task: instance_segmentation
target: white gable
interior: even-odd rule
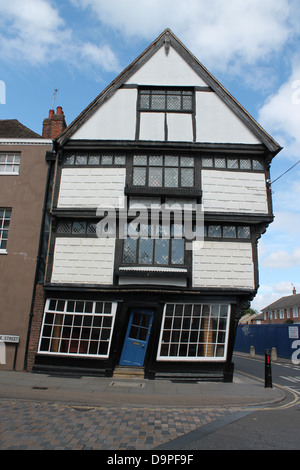
[[[198,75],[184,58],[171,46],[167,55],[163,45],[142,65],[129,77],[125,85],[132,85],[118,88],[110,98],[103,101],[98,108],[75,132],[71,138],[81,140],[135,140],[137,135],[139,140],[152,141],[159,141],[211,143],[229,143],[256,144],[261,143],[254,134],[218,95],[209,88],[207,83]],[[143,112],[137,113],[138,86],[169,86],[196,87],[195,113],[153,112]]]
[[[176,52],[174,48],[171,47],[167,56],[164,47],[161,47],[141,68],[128,79],[127,84],[149,85],[158,86],[208,86],[180,55]]]

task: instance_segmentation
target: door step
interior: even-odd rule
[[[134,378],[143,379],[144,377],[144,368],[142,367],[136,367],[116,366],[113,375],[114,378]]]

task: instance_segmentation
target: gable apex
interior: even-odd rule
[[[159,55],[163,54],[172,62],[172,53],[178,57],[181,65],[185,64],[185,71],[189,70],[189,78],[193,77],[195,81],[189,80],[186,85],[181,83],[182,86],[203,86],[212,90],[218,97],[256,138],[266,146],[268,150],[275,155],[282,149],[279,145],[257,122],[245,109],[186,47],[174,34],[168,27],[126,68],[93,100],[65,130],[56,140],[58,145],[62,145],[70,139],[82,125],[86,123],[100,107],[105,103],[124,85],[129,86],[130,84],[154,86],[167,86],[167,83],[154,83],[145,83],[145,71],[150,70],[150,63],[152,58],[154,64]],[[168,83],[169,86],[180,86],[179,82],[173,77],[174,83]],[[156,73],[155,69],[152,69],[152,77]],[[138,83],[135,79],[139,79]]]

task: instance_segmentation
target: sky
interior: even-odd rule
[[[63,106],[67,124],[71,123],[90,102],[165,29],[169,28],[258,122],[283,148],[273,161],[271,167],[274,220],[258,243],[259,257],[259,290],[251,305],[257,312],[282,296],[291,295],[293,285],[300,294],[300,163],[300,50],[300,0],[136,0],[0,0],[0,119],[15,119],[41,135],[43,122],[53,105],[54,90],[58,89],[53,107]]]

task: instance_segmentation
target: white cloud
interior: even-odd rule
[[[270,253],[263,261],[264,267],[271,268],[276,268],[287,269],[300,266],[300,248],[296,248],[290,253],[285,250],[280,250]]]
[[[109,0],[70,0],[73,5],[91,10],[93,14],[97,16],[100,22],[117,30],[128,38],[139,38],[151,40],[165,28],[170,27],[195,54],[208,65],[220,69],[237,67],[244,63],[253,64],[260,60],[269,61],[272,53],[280,51],[296,30],[291,13],[292,0],[264,0],[232,0],[228,1],[220,0],[167,0],[163,1],[157,0],[126,0]]]
[[[83,59],[86,66],[91,65],[106,71],[119,72],[120,68],[118,60],[116,56],[107,44],[100,45],[82,41],[77,36],[77,32],[67,26],[55,4],[49,0],[26,0],[26,7],[23,0],[14,0],[10,2],[0,0],[1,15],[0,20],[0,39],[1,59],[14,62],[18,61],[38,66],[51,63],[55,61],[62,61],[75,67],[82,66]]]
[[[260,110],[258,120],[280,143],[284,148],[284,155],[294,161],[300,158],[300,75],[300,63],[294,63],[292,72],[289,78],[279,89],[276,94],[270,96],[265,104]]]

